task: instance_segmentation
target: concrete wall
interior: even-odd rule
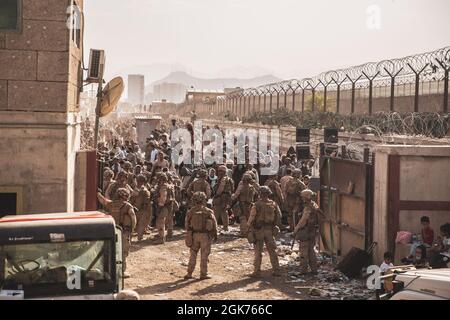
[[[266,96],[266,103],[264,107],[264,96],[257,97],[253,101],[253,97],[242,98],[241,103],[237,99],[237,102],[227,101],[222,103],[219,100],[218,107],[221,111],[228,110],[232,110],[237,111],[237,115],[241,117],[256,112],[273,110],[277,109],[277,95],[273,94],[271,104],[269,95]],[[444,80],[431,82],[423,82],[420,87],[419,112],[442,112],[444,104]],[[415,86],[409,83],[396,86],[395,91],[394,110],[401,113],[410,112],[414,112]],[[388,112],[390,109],[390,87],[375,87],[373,90],[373,113],[380,112]],[[355,114],[367,114],[369,111],[369,88],[355,89]],[[339,104],[339,112],[342,114],[351,114],[351,90],[341,90]],[[337,91],[328,91],[327,96],[327,111],[337,112]],[[279,107],[286,106],[288,110],[293,110],[293,102],[294,98],[291,90],[287,95],[285,104],[285,96],[282,91],[279,96]],[[311,90],[305,90],[304,95],[304,110],[311,110],[312,104],[312,94]],[[302,111],[302,92],[299,88],[295,95],[295,111]],[[318,105],[318,100],[323,101],[323,91],[317,91],[315,94],[315,111],[323,111],[323,105]],[[244,99],[245,101],[245,113],[244,110]]]
[[[68,19],[67,8],[73,3],[69,0],[22,0],[22,29],[16,32],[0,32],[0,168],[0,186],[23,186],[23,213],[37,213],[67,211],[74,211],[74,182],[75,156],[80,146],[80,133],[78,113],[79,107],[79,90],[80,64],[82,52],[71,39],[71,32],[65,24]],[[83,0],[76,1],[82,10]]]
[[[450,221],[450,146],[380,146],[375,149],[375,181],[374,204],[374,241],[378,242],[374,258],[377,263],[382,261],[383,253],[390,250],[389,237],[395,237],[396,231],[409,231],[415,233],[420,233],[420,217],[425,215],[430,217],[432,227],[437,237],[441,225]],[[399,259],[408,254],[409,247],[405,248],[396,244],[395,249],[397,264]],[[393,157],[398,157],[399,167],[393,166],[388,160]],[[398,194],[398,198],[394,195]]]

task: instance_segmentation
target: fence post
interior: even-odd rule
[[[264,114],[266,111],[266,93],[264,93]]]
[[[444,104],[443,111],[444,113],[448,113],[448,105],[449,87],[449,73],[450,69],[448,67],[445,71],[445,75],[444,80],[445,81],[444,88]]]
[[[369,80],[369,115],[372,115],[373,107],[373,80],[377,77],[380,72],[378,71],[373,77],[369,77],[365,72],[362,72],[365,77]]]
[[[270,92],[269,101],[270,105],[269,107],[270,113],[272,113],[272,109],[273,95],[272,91]]]
[[[416,71],[408,62],[408,65],[415,75],[415,97],[414,108],[414,112],[418,112],[419,110],[419,98],[420,80],[420,74],[426,69],[429,64],[427,63],[420,71]]]
[[[450,68],[445,65],[442,61],[438,60],[437,61],[442,67],[445,71],[444,78],[444,98],[443,111],[444,113],[448,113],[448,104],[449,86],[449,74]]]
[[[305,90],[306,89],[302,88],[302,113],[304,113],[304,109],[305,95]]]
[[[363,76],[361,75],[355,80],[351,79],[350,76],[347,75],[347,77],[350,81],[352,84],[352,89],[351,106],[351,114],[353,114],[355,110],[355,98],[356,82]]]

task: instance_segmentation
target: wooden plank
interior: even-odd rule
[[[443,211],[450,210],[450,201],[400,201],[400,210],[419,211]]]
[[[388,248],[391,253],[395,256],[395,243],[396,235],[399,229],[400,199],[399,201],[400,193],[400,156],[396,155],[389,155],[388,164],[388,231]]]

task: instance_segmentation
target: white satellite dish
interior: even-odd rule
[[[105,87],[102,93],[102,99],[100,113],[100,117],[104,117],[113,112],[119,102],[124,90],[124,82],[122,77],[116,77],[109,82]]]

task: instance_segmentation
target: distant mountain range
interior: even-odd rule
[[[146,86],[146,93],[152,92],[153,86],[157,84],[166,83],[179,83],[189,88],[193,87],[197,89],[216,90],[239,87],[246,88],[255,87],[274,82],[282,80],[272,75],[265,75],[247,79],[231,78],[222,78],[208,79],[195,77],[185,72],[178,71],[171,73],[167,76]]]

